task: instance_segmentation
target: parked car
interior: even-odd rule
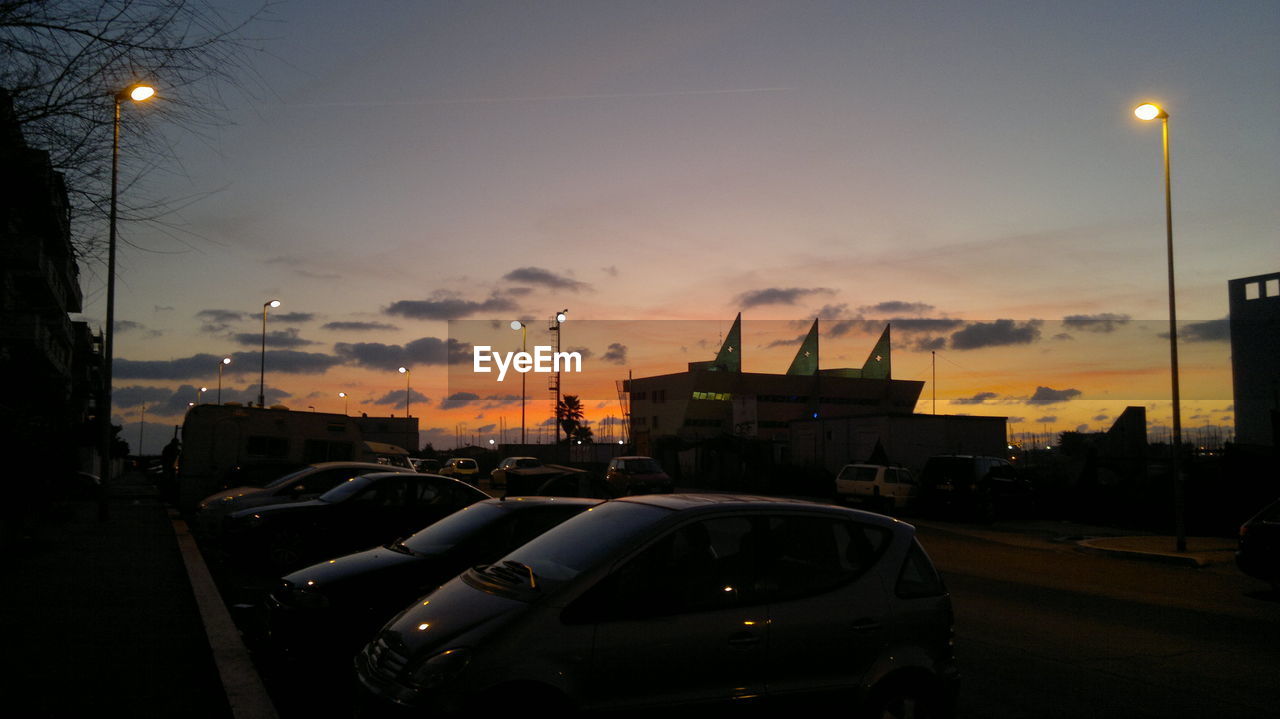
[[[242,486],[227,489],[209,496],[199,502],[197,506],[197,523],[207,529],[213,528],[225,515],[242,509],[316,498],[353,477],[376,472],[408,472],[412,470],[369,462],[325,462],[311,465],[276,478],[262,487]]]
[[[958,676],[952,649],[953,619],[949,594],[909,525],[880,515],[829,505],[771,498],[712,494],[673,494],[623,498],[605,503],[556,527],[490,565],[472,568],[402,611],[356,657],[356,673],[372,707],[400,705],[421,712],[470,712],[504,703],[530,714],[541,710],[651,710],[710,703],[779,702],[801,696],[841,702],[851,716],[949,716],[953,711]]]
[[[443,468],[440,469],[439,474],[468,482],[473,485],[477,484],[479,477],[479,468],[476,460],[468,458],[450,458],[446,462]]]
[[[1269,582],[1276,591],[1280,593],[1280,501],[1276,501],[1245,522],[1240,528],[1238,549],[1235,556],[1238,568],[1247,575]]]
[[[490,472],[491,489],[505,489],[507,485],[507,471],[514,469],[529,469],[543,467],[542,463],[537,457],[509,457],[502,460],[496,468]]]
[[[653,458],[644,456],[624,456],[611,459],[606,471],[605,480],[618,496],[658,493],[668,493],[674,491],[674,483],[671,477],[667,475]]]
[[[492,499],[472,504],[407,537],[385,545],[315,564],[286,575],[269,594],[266,603],[271,639],[278,648],[295,653],[326,656],[344,652],[349,669],[350,657],[401,609],[471,566],[492,562],[567,519],[601,503],[599,499],[520,497],[503,500]]]
[[[251,560],[266,560],[276,569],[291,570],[311,562],[386,543],[422,528],[464,507],[489,498],[486,494],[467,484],[445,477],[408,472],[388,472],[384,471],[351,478],[313,500],[247,509],[230,513],[224,519],[222,537],[233,556]]]
[[[905,468],[871,464],[849,464],[844,466],[835,479],[835,496],[837,500],[863,504],[875,511],[885,513],[906,508],[915,500],[917,484],[910,470]]]
[[[410,463],[416,471],[423,473],[439,473],[441,466],[441,461],[434,459],[411,458]]]
[[[918,502],[922,509],[985,522],[993,521],[997,516],[1029,512],[1033,505],[1033,490],[1030,482],[1020,477],[1011,463],[1000,457],[965,455],[938,455],[927,460],[919,478]]]

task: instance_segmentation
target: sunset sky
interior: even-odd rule
[[[391,0],[363,2],[275,2],[247,31],[259,48],[243,88],[226,93],[235,125],[195,134],[167,128],[182,165],[151,170],[131,191],[193,200],[165,225],[123,223],[117,310],[114,418],[134,444],[146,404],[146,452],[157,451],[201,386],[216,387],[218,359],[234,357],[223,379],[223,400],[256,399],[263,302],[280,299],[268,317],[267,398],[294,409],[342,412],[347,391],[351,413],[403,416],[407,364],[424,442],[452,448],[459,428],[483,441],[519,424],[519,400],[449,401],[448,320],[525,320],[541,333],[556,310],[569,308],[563,344],[583,349],[592,371],[616,378],[682,371],[689,361],[710,359],[737,312],[744,313],[744,370],[783,373],[813,318],[822,317],[823,367],[861,366],[885,321],[894,321],[894,377],[927,381],[919,411],[931,411],[931,351],[936,351],[938,412],[1009,416],[1014,431],[1104,429],[1129,404],[1146,404],[1153,424],[1167,423],[1169,366],[1160,126],[1135,119],[1133,106],[1152,100],[1170,111],[1179,318],[1183,320],[1184,425],[1231,425],[1230,363],[1225,324],[1228,279],[1280,270],[1280,5],[1271,0],[1219,2],[434,2]],[[645,321],[643,333],[573,338],[575,321]],[[87,267],[85,316],[101,326],[105,291],[102,267]],[[528,376],[530,426],[550,417],[544,376]],[[593,420],[620,413],[609,391],[576,389],[566,376],[565,392],[588,395]],[[232,17],[247,15],[258,2],[215,2]],[[145,162],[125,156],[121,171],[132,179]]]

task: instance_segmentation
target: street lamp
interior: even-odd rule
[[[554,420],[556,427],[556,437],[555,442],[558,446],[560,435],[560,424],[559,410],[561,398],[561,383],[560,372],[556,371],[554,377],[555,402],[554,411]],[[562,323],[566,321],[568,309],[561,309],[555,316],[549,331],[554,332],[555,342],[553,352],[559,352],[561,345],[561,335],[560,328]]]
[[[349,402],[347,393],[343,392],[339,392],[338,395],[339,397],[344,399],[344,416],[349,414],[348,408]]]
[[[521,445],[526,444],[526,423],[525,412],[526,390],[526,377],[527,373],[523,372],[521,374],[522,385],[521,404]],[[527,326],[521,321],[517,320],[513,320],[510,325],[512,330],[519,330],[522,335],[522,352],[527,353]]]
[[[197,396],[197,404],[203,404],[203,398],[204,394],[208,391],[207,387],[202,386],[199,390]]]
[[[1135,116],[1145,121],[1159,119],[1162,123],[1162,134],[1167,260],[1171,376],[1172,396],[1172,458],[1171,467],[1173,475],[1175,516],[1176,548],[1178,552],[1186,552],[1185,521],[1185,495],[1180,468],[1181,439],[1180,399],[1177,340],[1173,240],[1172,225],[1169,132],[1169,115],[1163,108],[1152,103],[1145,103],[1134,109]]]
[[[118,91],[113,98],[114,108],[109,223],[106,313],[104,332],[102,401],[99,413],[101,417],[101,440],[100,481],[105,484],[111,480],[111,431],[113,362],[115,276],[117,237],[117,218],[121,104],[126,98],[138,102],[146,100],[155,94],[154,88],[141,84],[136,84]],[[104,504],[99,513],[105,512]]]
[[[410,415],[410,371],[406,367],[402,366],[398,368],[399,372],[405,375],[406,379],[406,411],[405,415],[407,419]]]
[[[224,357],[218,365],[218,377],[217,400],[218,404],[221,405],[221,400],[222,378],[224,367],[232,362],[230,357]]]
[[[258,404],[260,408],[265,407],[265,386],[264,382],[265,374],[265,359],[266,327],[268,308],[278,308],[282,303],[278,300],[272,300],[263,304],[262,325],[262,342],[260,372],[260,378]]]

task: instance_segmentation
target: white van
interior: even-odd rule
[[[842,469],[835,479],[835,496],[837,500],[864,504],[876,511],[885,512],[907,508],[916,496],[917,481],[907,468],[868,464],[847,464]]]

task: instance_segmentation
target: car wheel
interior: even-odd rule
[[[864,709],[858,716],[862,719],[938,719],[940,715],[933,694],[918,682],[906,681],[895,681],[874,691]]]
[[[274,532],[268,540],[267,557],[273,568],[280,569],[294,568],[301,564],[304,543],[302,535],[295,530],[287,529],[281,529]]]

